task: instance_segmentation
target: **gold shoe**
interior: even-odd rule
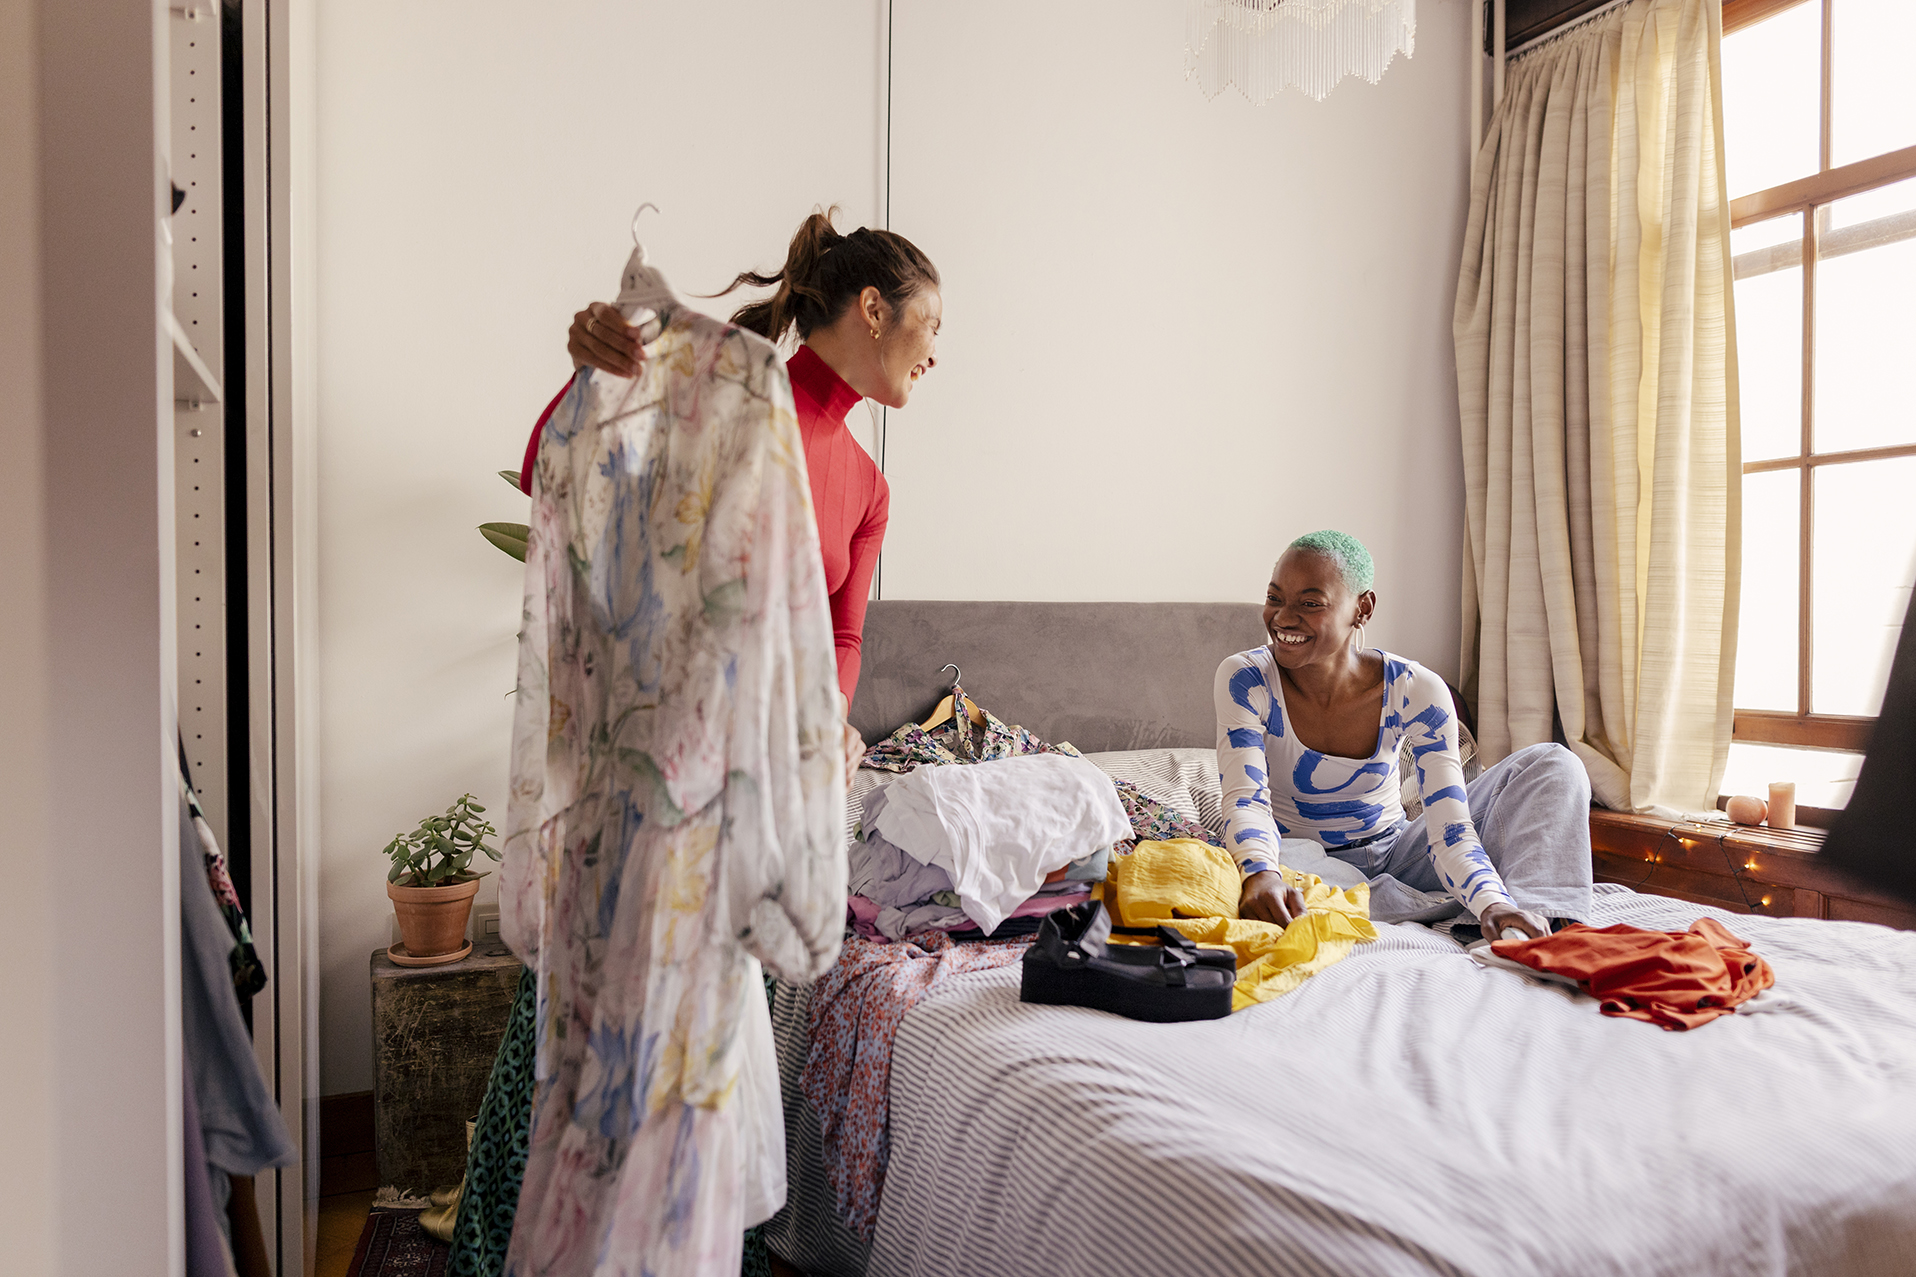
[[[419,1217],[420,1226],[433,1237],[450,1244],[455,1230],[459,1204],[466,1181],[464,1176],[457,1186],[434,1190],[430,1195],[432,1208],[422,1211]],[[476,1120],[467,1120],[465,1126],[467,1147],[469,1152],[476,1128]]]
[[[422,1211],[418,1217],[421,1228],[436,1239],[449,1244],[453,1239],[458,1213],[458,1200],[464,1185],[462,1180],[461,1185],[452,1189],[436,1191],[432,1196],[436,1204],[440,1196],[450,1195],[450,1201]]]

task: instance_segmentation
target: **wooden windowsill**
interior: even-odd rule
[[[1872,891],[1845,872],[1819,860],[1825,831],[1808,827],[1778,831],[1765,826],[1739,826],[1726,821],[1680,821],[1598,809],[1590,814],[1596,880],[1620,883],[1635,889],[1710,905],[1740,913],[1866,921],[1916,930],[1916,908]]]

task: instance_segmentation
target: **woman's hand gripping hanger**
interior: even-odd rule
[[[638,232],[639,219],[647,209],[659,211],[655,205],[647,201],[635,211],[631,227],[634,247],[622,274],[620,292],[614,303],[628,324],[640,323],[639,316],[647,312],[662,328],[668,312],[678,306],[678,300],[662,274],[647,262],[647,254]],[[640,345],[657,337],[657,329],[645,334],[641,323]]]
[[[636,376],[644,354],[641,346],[657,338],[678,299],[660,271],[648,263],[646,251],[638,233],[638,220],[646,210],[660,211],[649,201],[636,209],[631,226],[634,248],[621,275],[621,289],[614,303],[594,302],[575,316],[567,342],[575,367],[593,367],[627,377]]]

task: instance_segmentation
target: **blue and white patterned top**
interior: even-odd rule
[[[1373,648],[1384,661],[1385,685],[1376,750],[1365,759],[1350,759],[1306,748],[1288,727],[1279,672],[1268,646],[1226,657],[1217,671],[1215,686],[1219,762],[1226,823],[1225,843],[1246,875],[1277,868],[1280,837],[1311,838],[1331,848],[1382,835],[1404,819],[1397,762],[1404,739],[1410,738],[1432,855],[1449,892],[1476,915],[1495,903],[1510,903],[1510,896],[1482,846],[1469,814],[1450,695],[1441,677],[1407,659]]]

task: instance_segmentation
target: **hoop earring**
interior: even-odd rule
[[[1366,623],[1360,620],[1355,627],[1356,647],[1360,653],[1366,649],[1365,645]]]
[[[880,330],[876,327],[871,330],[871,335],[874,340],[878,340],[880,338],[881,334]]]

